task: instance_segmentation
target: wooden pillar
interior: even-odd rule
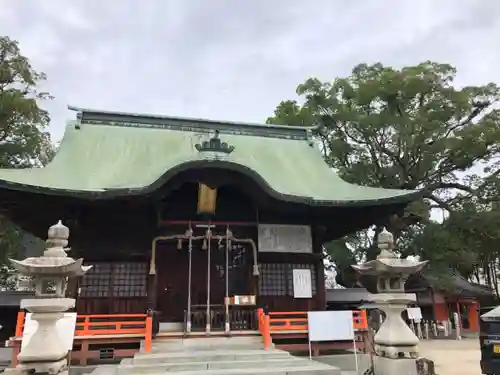
[[[148,275],[148,282],[147,303],[147,309],[151,309],[156,311],[158,307],[157,304],[157,295],[158,283],[157,281],[158,279],[156,274],[152,275]]]
[[[460,301],[459,298],[456,302],[456,308],[458,316],[458,324],[460,328],[464,328],[462,326],[462,321],[460,309]]]
[[[479,331],[479,303],[475,301],[467,305],[467,316],[469,323],[469,329],[473,331]]]
[[[82,366],[86,366],[88,361],[89,353],[89,342],[86,340],[82,340],[80,352],[79,365]]]
[[[10,368],[16,368],[16,367],[18,364],[18,356],[20,352],[21,342],[16,340],[13,344],[13,348],[11,358],[10,364]]]
[[[80,283],[83,278],[83,276],[79,276],[81,277],[76,277],[68,278],[66,293],[65,293],[67,298],[71,298],[75,299],[75,306],[74,310],[78,312],[78,308],[79,288]],[[69,257],[70,256],[75,259],[81,258],[79,253],[78,248],[71,248]]]
[[[322,256],[317,263],[316,261],[316,288],[317,292],[316,301],[316,306],[318,310],[322,311],[326,309],[326,301],[325,278],[325,269]]]
[[[428,289],[430,293],[432,304],[432,316],[433,321],[437,321],[438,319],[437,320],[436,308],[437,310],[435,295],[434,289],[431,287],[428,288]]]
[[[433,308],[434,320],[439,322],[446,321],[449,319],[449,313],[447,305],[444,301],[437,301],[435,297],[435,293],[433,293]]]
[[[313,227],[312,236],[313,253],[317,255],[317,260],[315,261],[316,283],[316,309],[321,311],[326,309],[325,271],[323,259],[323,241],[324,227]]]

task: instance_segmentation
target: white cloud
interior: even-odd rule
[[[179,0],[138,2],[134,0],[110,1],[83,0],[63,1],[3,0],[0,12],[0,32],[20,41],[23,52],[31,58],[34,66],[49,75],[47,87],[57,99],[48,106],[53,118],[52,131],[57,138],[61,136],[68,113],[65,108],[68,103],[85,107],[248,121],[264,121],[281,99],[294,97],[295,87],[312,74],[326,80],[347,74],[356,63],[380,61],[388,65],[402,66],[430,59],[453,64],[459,69],[459,82],[463,84],[479,84],[489,81],[500,81],[500,51],[496,47],[500,29],[499,17],[500,3],[492,1],[462,0],[425,0],[410,2],[391,0],[367,1],[344,1],[318,0],[311,2],[296,0],[255,0],[251,2],[240,0]]]

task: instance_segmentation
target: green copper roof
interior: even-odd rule
[[[270,194],[279,199],[323,205],[378,204],[414,201],[418,192],[412,191],[364,187],[348,183],[339,178],[323,160],[320,153],[313,144],[309,128],[268,125],[244,124],[193,119],[138,115],[87,110],[79,110],[78,119],[68,125],[59,150],[52,162],[44,168],[17,170],[0,169],[0,186],[10,189],[36,191],[46,194],[63,194],[80,195],[94,198],[146,193],[157,188],[178,172],[189,168],[206,166],[232,169],[248,175]],[[210,138],[209,132],[217,129],[220,133],[220,140],[226,143],[229,152],[219,154],[198,150]]]

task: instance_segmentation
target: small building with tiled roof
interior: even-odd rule
[[[479,328],[479,316],[478,312],[481,304],[490,305],[494,300],[494,292],[490,287],[469,281],[458,273],[458,271],[451,268],[437,271],[430,267],[417,274],[411,276],[406,283],[405,288],[408,293],[417,293],[417,304],[421,307],[424,319],[440,321],[449,320],[453,321],[452,315],[456,312],[459,314],[459,321],[463,329],[468,329],[477,331]]]

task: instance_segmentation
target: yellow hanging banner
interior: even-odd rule
[[[197,214],[215,214],[217,195],[217,189],[212,189],[205,184],[199,183],[198,195]]]

